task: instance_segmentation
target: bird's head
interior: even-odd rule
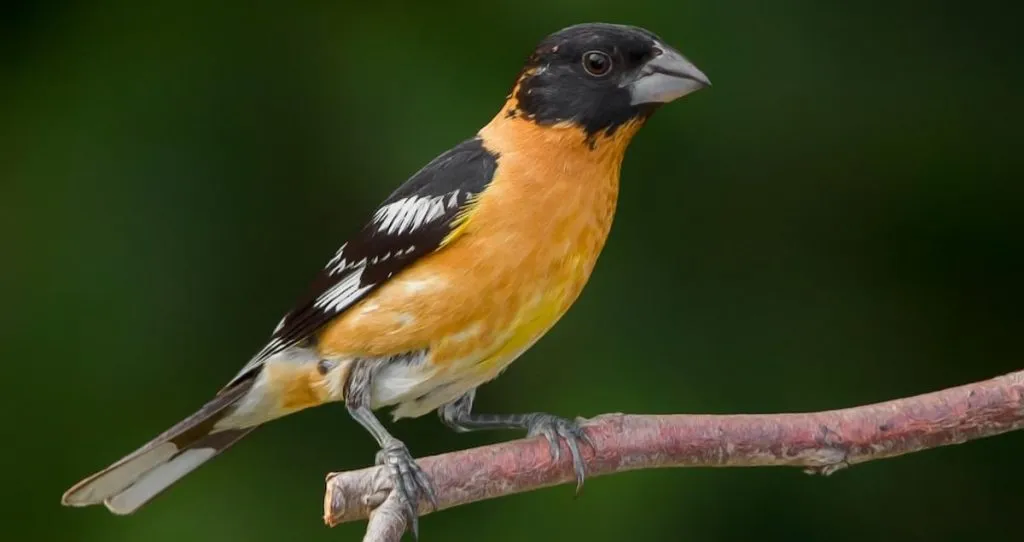
[[[681,54],[650,31],[632,26],[598,23],[589,23],[569,27],[549,35],[536,47],[520,74],[502,113],[510,118],[521,118],[542,125],[571,125],[583,130],[591,141],[601,134],[609,135],[625,124],[638,124],[651,115],[659,106],[710,85],[708,78]]]

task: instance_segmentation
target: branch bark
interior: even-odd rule
[[[813,413],[746,415],[646,415],[604,414],[583,423],[596,448],[583,448],[589,479],[608,474],[648,468],[681,467],[800,466],[807,472],[827,475],[851,465],[963,442],[1024,428],[1024,370],[992,379],[908,398],[852,408]],[[417,461],[435,484],[440,509],[575,481],[570,456],[564,443],[560,461],[554,463],[543,437],[533,437],[423,458]],[[378,467],[327,474],[323,517],[329,526],[370,517],[365,542],[399,541],[406,526],[386,471]],[[431,513],[430,504],[420,503],[420,514]]]

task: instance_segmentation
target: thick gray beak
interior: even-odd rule
[[[631,95],[631,105],[637,105],[657,103],[666,103],[711,85],[709,79],[695,66],[678,52],[670,48],[657,43],[656,50],[662,52],[648,61],[639,69],[636,75],[627,85]]]

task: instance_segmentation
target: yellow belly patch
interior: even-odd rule
[[[499,372],[531,346],[553,326],[566,310],[564,288],[557,288],[553,291],[545,292],[540,300],[520,313],[513,322],[507,338],[498,349],[477,363],[478,370],[485,373]]]

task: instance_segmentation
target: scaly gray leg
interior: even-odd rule
[[[376,465],[385,465],[388,469],[394,488],[403,504],[409,525],[414,537],[418,540],[418,501],[425,496],[433,507],[437,508],[436,494],[432,484],[426,475],[414,460],[405,444],[390,434],[380,422],[370,408],[370,393],[372,382],[380,363],[374,360],[356,360],[346,383],[345,402],[350,415],[373,436],[381,448],[375,459]]]
[[[549,443],[551,454],[555,461],[560,459],[561,454],[559,438],[565,440],[571,453],[577,481],[577,495],[582,488],[586,473],[579,445],[582,442],[594,449],[594,444],[577,422],[541,412],[521,414],[479,414],[471,412],[476,390],[471,390],[458,399],[439,408],[438,413],[442,422],[459,432],[493,429],[527,429],[527,436],[543,435]]]

